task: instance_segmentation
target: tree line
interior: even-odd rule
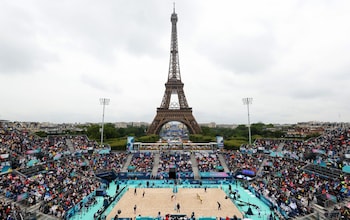
[[[245,125],[239,125],[234,128],[228,128],[218,127],[214,128],[203,126],[201,128],[203,132],[200,134],[191,134],[189,138],[192,142],[216,142],[216,137],[221,135],[224,139],[224,144],[226,148],[232,149],[236,149],[243,144],[248,144],[248,127]],[[142,126],[136,127],[131,125],[124,128],[117,128],[111,123],[106,123],[104,126],[104,140],[114,149],[125,150],[127,136],[133,136],[137,142],[156,142],[161,138],[157,135],[147,135],[146,133],[148,126]],[[285,132],[281,130],[273,129],[275,127],[271,124],[255,123],[251,125],[252,140],[259,138],[280,138],[284,137]],[[93,124],[84,127],[85,134],[91,139],[98,141],[100,140],[101,136],[100,130],[101,128],[100,124]]]

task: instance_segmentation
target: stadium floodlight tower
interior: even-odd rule
[[[251,133],[250,118],[249,105],[253,103],[252,102],[253,98],[243,98],[242,100],[244,105],[247,105],[248,119],[248,124],[249,140],[249,144],[251,147]]]
[[[105,110],[105,106],[109,104],[110,100],[111,99],[105,98],[100,98],[100,104],[103,105],[102,121],[101,136],[101,147],[103,147],[103,143],[104,129],[104,118]]]

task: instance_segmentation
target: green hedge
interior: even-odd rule
[[[225,149],[232,150],[238,150],[242,144],[246,144],[248,142],[245,140],[236,139],[232,140],[224,140],[224,143]]]
[[[110,139],[106,140],[106,143],[110,145],[111,146],[111,150],[120,151],[124,151],[126,150],[126,146],[127,142],[126,138],[113,138],[115,139]]]

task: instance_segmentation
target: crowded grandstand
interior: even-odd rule
[[[350,128],[345,126],[337,126],[324,131],[320,136],[306,140],[280,139],[258,139],[250,146],[244,145],[238,150],[228,150],[212,145],[202,149],[194,143],[185,147],[181,145],[170,148],[151,148],[113,152],[110,148],[102,146],[83,135],[54,135],[41,138],[29,132],[12,127],[4,121],[0,126],[1,185],[0,194],[0,219],[69,219],[74,217],[79,211],[96,203],[96,197],[103,196],[110,183],[126,183],[130,180],[145,180],[149,184],[156,180],[176,180],[178,185],[183,182],[200,185],[204,183],[238,184],[245,188],[267,205],[273,214],[265,219],[316,219],[321,217],[325,219],[349,219],[350,215],[350,167],[348,154],[350,143]],[[105,208],[116,199],[123,188],[116,189],[115,197],[106,199]],[[229,191],[228,195],[237,206],[241,205],[234,192]],[[103,211],[94,213],[94,219],[103,218]],[[192,216],[186,216],[189,220]]]

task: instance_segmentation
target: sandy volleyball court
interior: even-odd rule
[[[225,192],[218,188],[208,188],[205,193],[204,188],[179,188],[175,198],[172,199],[173,192],[173,188],[136,188],[137,195],[134,195],[134,188],[129,188],[129,189],[120,200],[107,217],[107,220],[112,219],[116,214],[118,210],[122,210],[119,218],[127,217],[146,216],[157,217],[159,211],[163,217],[167,214],[186,214],[189,218],[192,212],[195,212],[195,217],[224,217],[228,216],[232,218],[235,215],[242,219],[242,215],[230,199],[225,199],[226,195]],[[175,211],[175,206],[178,202],[180,205],[180,212]],[[221,210],[218,210],[218,201],[221,205]],[[135,204],[137,208],[134,214],[134,208]]]

